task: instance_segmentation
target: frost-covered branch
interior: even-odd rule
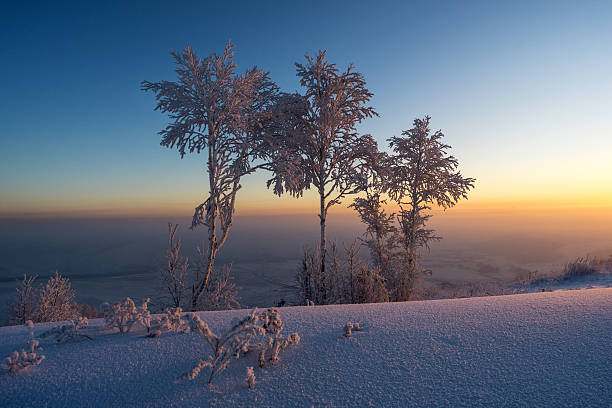
[[[106,325],[110,328],[118,328],[120,333],[124,333],[129,332],[132,327],[135,323],[139,323],[149,330],[150,328],[151,315],[148,309],[149,298],[146,299],[140,307],[137,307],[131,298],[127,297],[123,302],[116,303],[109,307],[108,306],[104,312],[104,317]]]
[[[153,320],[151,324],[151,328],[148,337],[158,337],[165,332],[173,332],[185,334],[191,331],[188,321],[183,319],[181,314],[183,310],[180,308],[168,308],[161,317]]]
[[[212,383],[213,379],[221,372],[225,370],[233,359],[236,359],[248,352],[254,350],[260,350],[259,358],[262,365],[268,362],[277,362],[279,352],[291,344],[299,344],[299,336],[295,333],[284,339],[280,332],[284,326],[276,309],[269,309],[259,314],[254,310],[247,316],[221,335],[216,335],[200,317],[193,313],[188,315],[191,330],[199,333],[210,347],[212,352],[207,359],[201,361],[191,370],[179,378],[192,380],[198,376],[201,370],[208,367],[211,371],[209,376],[208,383]],[[256,338],[265,338],[261,343],[252,343]]]
[[[161,278],[162,284],[170,298],[172,306],[179,309],[185,301],[186,277],[189,266],[189,259],[180,255],[182,240],[175,237],[179,226],[178,224],[174,225],[170,223],[168,225],[169,232],[168,245],[165,256],[166,263],[161,272]]]
[[[221,268],[214,268],[208,281],[198,300],[196,306],[197,310],[223,310],[239,308],[241,303],[238,300],[238,290],[232,280],[231,275],[232,263],[221,266]],[[206,254],[201,247],[196,247],[200,259],[196,266],[195,277],[198,282],[197,277],[206,273]]]

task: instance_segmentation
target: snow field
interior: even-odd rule
[[[144,338],[145,330],[137,327],[131,333],[121,334],[105,329],[102,319],[91,320],[86,332],[95,340],[63,344],[40,341],[47,359],[19,375],[0,373],[0,407],[48,406],[53,407],[101,406],[107,407],[230,406],[284,407],[323,406],[429,407],[468,406],[612,407],[612,288],[547,292],[506,296],[416,302],[281,308],[280,313],[285,326],[283,333],[299,332],[301,343],[285,350],[276,364],[262,369],[257,366],[257,355],[250,355],[232,362],[210,388],[206,383],[207,375],[201,375],[193,381],[174,381],[209,354],[209,348],[198,334],[165,333],[157,338]],[[4,357],[25,345],[28,335],[27,327],[0,327],[0,356]],[[216,332],[229,327],[232,320],[246,316],[247,310],[200,312],[200,317]],[[244,383],[247,366],[253,366],[256,382],[252,390]],[[362,327],[348,338],[343,336],[346,322],[357,322]],[[37,334],[59,323],[45,323],[34,326]]]

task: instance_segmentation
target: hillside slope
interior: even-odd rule
[[[297,331],[302,339],[300,344],[285,351],[276,365],[262,370],[257,367],[255,356],[234,361],[210,388],[204,374],[192,381],[173,382],[209,351],[198,334],[166,334],[156,339],[144,338],[142,330],[122,335],[105,331],[102,320],[92,321],[88,330],[95,336],[93,341],[68,344],[43,343],[46,361],[18,375],[0,373],[0,407],[48,406],[52,407],[107,406],[154,407],[191,406],[374,406],[378,407],[437,406],[569,406],[612,407],[612,289],[590,289],[481,298],[382,304],[280,308],[286,332]],[[0,356],[4,357],[23,345],[27,337],[26,327],[1,327],[0,332]],[[243,311],[201,312],[201,317],[215,330],[228,326],[233,318],[245,316]],[[347,321],[359,322],[364,329],[350,338],[342,338],[343,327]],[[256,386],[250,391],[244,384],[246,365],[255,366]],[[39,333],[53,324],[38,324],[34,332]]]

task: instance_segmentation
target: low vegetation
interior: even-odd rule
[[[104,312],[104,317],[106,325],[112,329],[117,328],[120,333],[126,333],[130,331],[134,324],[139,323],[149,331],[151,320],[151,315],[148,309],[149,298],[146,299],[141,306],[137,307],[131,298],[127,297],[124,301],[116,303],[111,306],[106,306]]]
[[[211,384],[216,376],[227,368],[231,361],[253,351],[259,351],[259,364],[262,368],[268,363],[278,362],[279,353],[290,345],[299,343],[300,339],[298,334],[294,333],[285,338],[282,334],[283,323],[277,310],[272,308],[258,314],[256,310],[220,335],[215,334],[197,314],[189,314],[189,323],[192,331],[199,333],[209,346],[212,352],[205,360],[201,360],[194,368],[179,378],[192,380],[196,378],[205,367],[211,368],[207,383]],[[253,343],[257,340],[261,342]]]
[[[21,352],[15,351],[8,357],[5,360],[5,368],[11,373],[16,374],[27,369],[32,366],[40,365],[45,358],[45,356],[38,353],[43,350],[39,346],[39,341],[34,338],[33,330],[34,326],[33,321],[29,320],[25,323],[29,330],[29,339],[27,342],[27,348],[22,348]]]
[[[25,324],[29,320],[35,322],[49,322],[71,320],[81,317],[95,318],[99,317],[98,309],[86,304],[78,304],[74,301],[75,293],[71,286],[70,280],[56,271],[43,286],[35,286],[37,277],[24,275],[23,279],[19,281],[16,290],[16,295],[10,306],[8,320],[9,325]]]

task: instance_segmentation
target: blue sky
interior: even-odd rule
[[[443,128],[465,175],[478,178],[472,202],[510,202],[518,200],[575,204],[596,201],[612,207],[612,102],[612,23],[612,2],[378,2],[341,1],[335,2],[249,2],[245,3],[169,2],[74,2],[11,4],[2,12],[0,115],[0,214],[90,211],[135,212],[176,211],[189,213],[204,192],[203,156],[180,160],[177,152],[160,147],[157,133],[168,120],[154,109],[154,96],[140,92],[140,80],[174,80],[170,51],[192,45],[201,55],[221,51],[228,38],[236,45],[239,69],[255,64],[265,68],[285,91],[298,90],[293,63],[320,49],[327,49],[330,60],[343,68],[351,61],[364,73],[381,117],[365,122],[359,130],[373,134],[379,142],[409,127],[415,116],[431,115],[434,128]],[[251,210],[300,207],[296,200],[275,198],[264,188],[265,173],[247,178],[240,205]]]

